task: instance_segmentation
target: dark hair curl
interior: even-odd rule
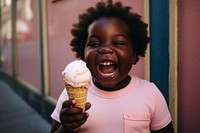
[[[89,25],[96,20],[103,17],[115,17],[120,19],[124,21],[128,26],[130,30],[129,34],[132,40],[133,44],[133,50],[136,57],[142,56],[143,57],[145,56],[145,52],[147,48],[147,45],[149,41],[148,33],[147,29],[148,25],[141,20],[141,16],[137,14],[130,11],[132,7],[127,6],[123,6],[121,2],[117,2],[113,3],[112,0],[108,0],[107,3],[103,1],[97,3],[95,7],[91,7],[86,10],[83,14],[79,14],[79,22],[72,25],[71,33],[73,37],[73,38],[70,43],[72,47],[72,51],[76,52],[76,57],[82,59],[84,59],[84,49],[86,44],[87,38],[88,33],[87,33]]]

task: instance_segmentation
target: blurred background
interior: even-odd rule
[[[16,93],[20,96],[43,117],[49,122],[51,122],[50,116],[56,104],[58,98],[64,87],[61,74],[62,71],[69,62],[76,59],[74,54],[71,50],[69,43],[72,38],[70,31],[72,24],[78,22],[78,14],[83,13],[87,7],[94,6],[98,0],[64,0],[0,0],[0,79],[4,81],[10,85]],[[164,95],[171,111],[174,127],[176,133],[199,133],[200,131],[198,124],[200,121],[200,107],[198,103],[200,99],[200,68],[199,70],[200,62],[200,44],[199,46],[200,22],[200,1],[195,0],[122,0],[123,4],[132,7],[132,11],[141,15],[143,20],[149,24],[149,34],[152,38],[145,58],[140,58],[140,61],[132,69],[130,73],[155,83]]]

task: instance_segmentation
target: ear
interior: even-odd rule
[[[132,58],[132,64],[134,65],[138,62],[139,58],[138,56],[134,54]]]

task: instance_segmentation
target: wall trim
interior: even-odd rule
[[[28,89],[33,92],[37,94],[37,95],[41,95],[41,93],[40,89],[36,87],[30,83],[26,81],[22,78],[20,77],[16,77],[16,79],[14,80],[16,80],[20,83],[27,87],[27,89]]]
[[[174,129],[175,133],[179,132],[178,131],[178,0],[170,0],[169,4],[170,12],[170,28],[169,45],[170,59],[170,63],[169,80],[169,96],[170,94],[169,101],[169,105],[172,117],[172,121],[174,126]]]
[[[150,82],[150,42],[147,46],[147,48],[145,58],[145,65],[144,63],[145,67],[144,65],[145,69],[145,75],[144,75],[146,80],[149,80]],[[144,0],[144,23],[145,21],[148,25],[148,37],[150,34],[150,11],[149,4],[149,0]]]
[[[47,29],[47,1],[45,0],[41,0],[43,1],[39,1],[39,27],[40,43],[40,56],[41,54],[40,58],[41,62],[40,60],[41,66],[41,89],[42,93],[41,91],[43,97],[45,97],[49,92],[48,93],[49,87],[49,77],[48,72],[49,70],[48,65],[49,67],[48,60],[48,52]]]

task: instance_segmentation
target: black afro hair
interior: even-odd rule
[[[130,30],[129,34],[132,40],[134,46],[133,47],[134,54],[138,57],[140,56],[143,57],[145,56],[145,52],[147,48],[147,44],[149,43],[148,31],[147,30],[148,25],[141,20],[141,16],[136,13],[131,12],[131,7],[127,6],[123,6],[121,2],[112,2],[112,0],[108,0],[107,2],[102,1],[97,3],[95,7],[91,7],[89,8],[83,13],[79,15],[79,22],[72,25],[71,33],[73,37],[73,38],[70,43],[72,47],[72,51],[76,52],[76,57],[82,59],[84,59],[84,50],[86,43],[88,34],[87,33],[89,25],[100,18],[105,17],[115,17],[120,19],[124,21],[128,26]]]

